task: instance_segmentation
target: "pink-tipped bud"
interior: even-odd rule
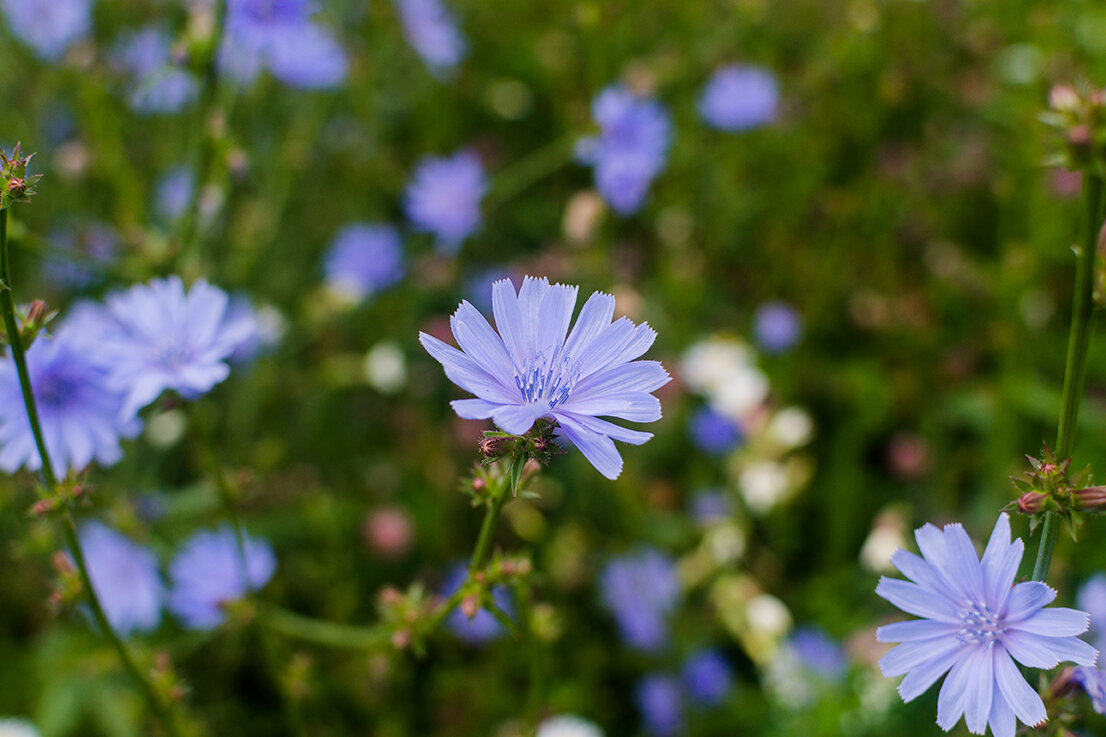
[[[1080,105],[1080,99],[1078,94],[1072,86],[1064,84],[1053,86],[1049,94],[1049,104],[1052,109],[1061,112],[1072,113],[1077,111]]]
[[[380,592],[379,597],[382,604],[389,607],[393,607],[399,605],[403,600],[403,595],[399,590],[391,586],[385,586]]]
[[[69,555],[62,551],[55,551],[52,557],[52,562],[55,569],[61,576],[72,576],[76,575],[76,569]]]
[[[402,650],[410,645],[412,638],[411,634],[409,630],[398,630],[391,636],[391,644],[398,650]]]
[[[487,487],[487,483],[485,479],[480,477],[473,479],[472,483],[472,487],[475,492],[479,493],[485,491]]]
[[[18,177],[12,177],[8,183],[8,193],[14,198],[22,197],[26,193],[27,187],[25,179]]]
[[[460,605],[460,609],[467,619],[471,619],[475,616],[479,609],[479,603],[477,597],[473,595],[470,595],[463,598]]]
[[[1048,498],[1046,494],[1031,491],[1023,494],[1017,501],[1018,510],[1024,514],[1037,514],[1043,510],[1045,502]]]
[[[530,558],[521,558],[516,562],[515,567],[516,573],[521,576],[525,576],[532,572],[532,564]]]
[[[1106,509],[1106,486],[1096,486],[1077,490],[1072,492],[1080,509],[1093,510],[1102,510]]]
[[[479,443],[480,450],[487,458],[497,458],[507,454],[513,449],[516,439],[512,437],[492,436],[483,438]]]

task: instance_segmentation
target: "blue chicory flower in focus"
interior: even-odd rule
[[[760,305],[754,316],[754,334],[758,344],[766,353],[775,354],[786,352],[798,342],[802,334],[802,321],[793,308],[782,302],[774,301]]]
[[[79,535],[93,587],[113,628],[123,635],[155,630],[159,622],[166,592],[159,573],[157,559],[152,552],[118,532],[98,522],[90,522],[82,525]]]
[[[682,707],[682,701],[679,683],[675,678],[664,675],[651,675],[642,679],[636,689],[636,700],[646,732],[654,737],[673,737],[683,731]]]
[[[242,558],[234,532],[229,525],[224,525],[217,530],[198,532],[185,542],[170,564],[169,573],[171,589],[167,606],[188,629],[199,630],[213,629],[223,622],[225,615],[224,607],[263,587],[275,573],[276,559],[269,544],[262,540],[245,539],[246,565],[243,572]]]
[[[702,407],[693,413],[689,421],[689,432],[695,445],[704,452],[716,455],[722,455],[738,447],[744,438],[741,429],[733,420],[709,407]]]
[[[732,669],[721,653],[713,649],[704,649],[692,653],[685,662],[681,672],[684,687],[692,701],[708,706],[717,706],[723,702],[733,682]]]
[[[43,60],[54,61],[60,58],[72,43],[89,35],[92,27],[92,0],[2,0],[0,7],[13,34],[25,43]]]
[[[55,473],[62,475],[82,469],[94,460],[102,466],[111,466],[122,458],[120,438],[133,438],[141,430],[141,421],[121,415],[126,392],[111,385],[108,370],[87,340],[86,322],[78,312],[71,314],[52,337],[45,335],[38,337],[25,354],[45,442]],[[32,471],[41,468],[41,461],[26,413],[14,362],[6,354],[0,362],[0,468],[10,473],[22,466]]]
[[[1055,598],[1057,592],[1039,581],[1013,583],[1024,551],[1021,539],[1010,540],[1009,516],[1000,515],[981,560],[960,524],[947,524],[943,530],[928,524],[915,531],[922,558],[899,548],[891,561],[910,581],[882,577],[875,592],[904,611],[922,618],[879,627],[877,641],[901,643],[879,660],[884,676],[906,675],[898,689],[905,703],[915,699],[948,671],[938,698],[937,724],[948,731],[964,716],[969,732],[981,735],[989,724],[994,737],[1014,737],[1017,719],[1032,727],[1048,719],[1042,699],[1020,673],[1014,660],[1029,668],[1050,669],[1062,661],[1094,666],[1098,651],[1075,636],[1087,630],[1088,614],[1071,608],[1043,608]]]
[[[675,563],[667,556],[654,548],[642,547],[628,554],[611,559],[603,568],[600,575],[601,600],[615,617],[621,637],[631,647],[645,651],[659,651],[668,641],[667,617],[677,608],[681,594]]]
[[[462,151],[448,157],[426,157],[418,165],[405,192],[404,207],[406,215],[418,231],[431,233],[436,237],[438,249],[447,254],[455,253],[463,241],[478,229],[481,223],[480,204],[488,185],[481,163],[472,152]]]
[[[664,167],[671,136],[671,124],[666,111],[656,100],[641,98],[622,86],[612,86],[603,90],[593,101],[591,113],[600,127],[599,136],[582,140],[577,150],[580,159],[594,166],[595,187],[615,211],[624,215],[633,213],[642,205],[652,181]]]
[[[769,123],[775,119],[779,102],[779,94],[776,78],[766,70],[751,66],[729,65],[717,70],[704,88],[698,103],[698,109],[704,120],[712,127],[729,132],[743,131]]]
[[[135,78],[129,89],[128,102],[132,109],[140,113],[151,114],[176,113],[196,97],[199,87],[196,78],[186,70],[172,64],[170,58],[171,41],[167,30],[156,27],[149,27],[123,38],[117,50],[118,64]]]
[[[220,66],[227,74],[243,83],[250,82],[266,67],[275,78],[293,87],[308,89],[328,89],[337,87],[345,81],[348,71],[348,60],[345,52],[331,32],[311,20],[317,5],[309,0],[228,0],[225,41],[220,51]]]
[[[791,635],[789,643],[801,665],[825,679],[831,681],[839,680],[845,673],[847,662],[841,646],[819,627],[807,626],[796,629]]]
[[[419,55],[434,75],[441,75],[451,70],[464,58],[467,50],[465,38],[460,32],[454,15],[441,0],[394,0],[406,39],[411,46]]]
[[[492,613],[482,608],[470,619],[458,607],[453,610],[446,619],[446,626],[461,639],[470,644],[482,644],[498,638],[504,633],[504,628]],[[465,581],[469,569],[463,564],[457,564],[451,569],[442,589],[442,595],[449,598]],[[513,617],[514,609],[511,597],[506,588],[501,585],[495,585],[490,592],[498,608]]]
[[[350,300],[361,300],[394,284],[402,277],[404,270],[401,238],[397,230],[390,225],[358,223],[343,227],[336,235],[325,260],[324,267],[327,286],[333,292]]]
[[[1106,715],[1106,671],[1094,667],[1081,666],[1071,669],[1071,680],[1085,692],[1091,701],[1092,707],[1098,714]]]
[[[229,375],[227,360],[239,346],[252,338],[256,323],[236,317],[228,320],[229,299],[226,293],[202,280],[196,282],[186,291],[180,277],[156,280],[107,297],[101,357],[111,368],[111,381],[116,388],[127,393],[121,415],[132,416],[167,390],[175,390],[187,399],[193,399],[209,391]]]
[[[478,398],[455,400],[450,405],[464,419],[492,419],[503,432],[519,435],[527,432],[540,417],[557,421],[561,432],[607,479],[617,478],[622,468],[622,460],[613,440],[642,445],[652,434],[628,429],[598,418],[603,415],[635,422],[652,422],[661,418],[660,402],[651,393],[671,379],[658,361],[636,361],[652,344],[657,334],[645,323],[636,326],[625,316],[612,322],[616,300],[610,295],[596,292],[586,301],[571,332],[569,328],[577,298],[578,287],[549,283],[547,279],[526,276],[517,295],[509,278],[493,284],[493,311],[499,335],[472,304],[464,300],[451,318],[452,331],[461,351],[423,332],[419,340],[427,351],[445,367],[446,377]]]
[[[1079,609],[1088,612],[1090,619],[1089,633],[1093,636],[1093,640],[1096,647],[1101,652],[1106,645],[1106,573],[1098,573],[1089,578],[1079,589],[1076,598],[1076,604]]]

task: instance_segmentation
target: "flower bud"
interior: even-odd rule
[[[477,613],[479,609],[479,603],[477,597],[474,595],[470,595],[463,598],[460,605],[460,609],[467,619],[472,619]]]
[[[510,454],[514,450],[516,438],[512,436],[490,436],[482,439],[479,444],[480,450],[487,458],[498,458]]]
[[[385,606],[391,607],[398,606],[403,600],[403,595],[399,590],[391,586],[385,586],[380,592],[379,596],[381,603]]]
[[[1024,514],[1036,514],[1043,511],[1045,501],[1048,499],[1047,495],[1040,492],[1031,491],[1023,494],[1017,501],[1018,511]]]
[[[1079,509],[1099,511],[1106,509],[1106,486],[1096,486],[1075,490],[1072,493],[1074,498]]]
[[[1060,112],[1069,113],[1073,113],[1077,112],[1080,106],[1080,99],[1078,94],[1072,86],[1064,84],[1053,86],[1049,94],[1049,104],[1052,109]]]
[[[405,629],[403,630],[398,630],[391,636],[391,644],[398,650],[402,650],[409,646],[412,640],[411,632]]]

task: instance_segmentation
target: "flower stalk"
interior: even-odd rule
[[[1086,170],[1084,174],[1083,196],[1084,210],[1083,240],[1078,253],[1071,325],[1056,446],[1056,458],[1065,459],[1071,456],[1079,410],[1085,381],[1087,357],[1094,316],[1093,290],[1094,286],[1094,267],[1104,214],[1103,189],[1103,176],[1096,171]],[[1042,582],[1046,579],[1061,521],[1055,511],[1049,511],[1045,513],[1038,553],[1032,575],[1033,580]]]

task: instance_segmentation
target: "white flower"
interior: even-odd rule
[[[741,472],[738,482],[744,498],[751,511],[757,514],[764,514],[780,503],[786,500],[792,488],[785,466],[773,461],[757,461],[749,465]]]
[[[539,726],[536,737],[604,737],[603,731],[596,725],[589,721],[573,715],[558,715],[545,720]]]

